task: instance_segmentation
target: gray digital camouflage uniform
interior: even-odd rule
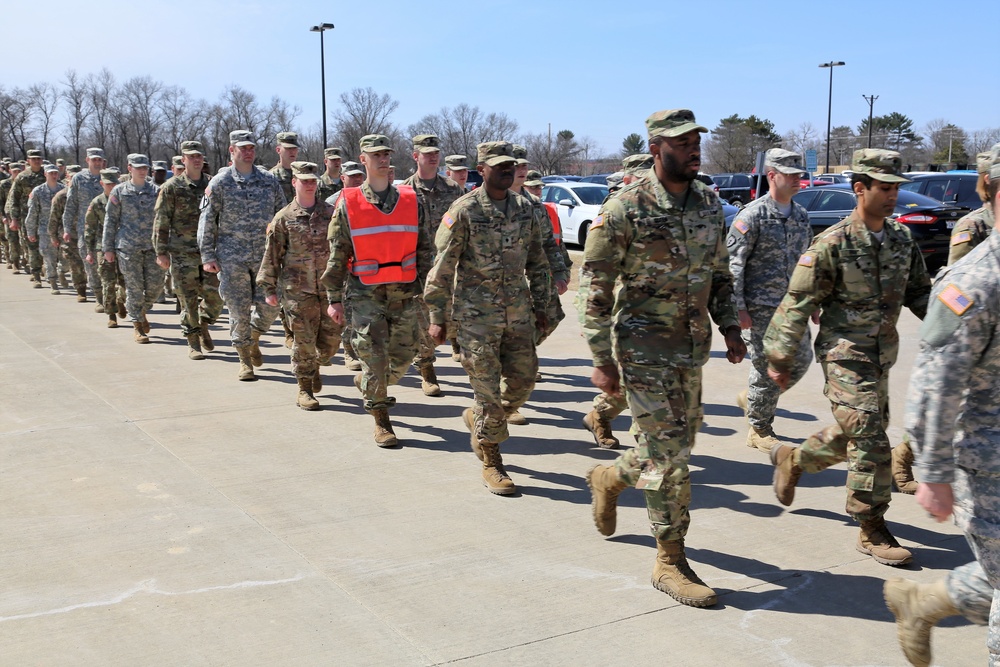
[[[84,170],[73,177],[68,188],[66,206],[63,215],[63,228],[70,231],[72,237],[78,245],[79,252],[83,258],[87,255],[87,249],[84,244],[87,209],[96,196],[103,194],[100,174],[93,174],[88,170]],[[99,264],[82,263],[87,276],[88,283],[92,288],[99,303],[103,302],[103,285],[99,273]]]
[[[64,188],[64,184],[58,182],[54,188],[50,188],[46,182],[34,188],[29,195],[25,227],[29,237],[34,237],[41,257],[44,259],[45,271],[48,280],[53,281],[53,288],[57,285],[57,273],[58,249],[52,245],[48,232],[48,226],[52,200],[55,195]]]
[[[106,209],[102,243],[103,252],[115,252],[117,264],[125,283],[127,313],[132,322],[144,322],[146,314],[162,293],[165,271],[157,265],[152,238],[155,205],[159,187],[148,181],[139,186],[134,185],[130,180],[115,186],[108,197]]]

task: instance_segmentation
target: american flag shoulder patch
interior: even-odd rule
[[[951,237],[950,245],[958,245],[962,243],[969,242],[971,239],[971,233],[966,231],[967,232],[961,232]]]
[[[450,229],[453,225],[455,221],[450,214],[446,213],[443,218],[442,222],[446,227]]]
[[[961,316],[974,304],[973,300],[962,292],[958,287],[953,284],[949,284],[946,288],[941,291],[938,296],[939,300],[943,303],[957,315]]]
[[[603,226],[604,222],[603,215],[598,215],[595,219],[590,226],[591,229],[597,228]]]
[[[748,230],[748,225],[742,220],[738,220],[733,223],[733,227],[742,234],[745,235]]]
[[[815,256],[808,254],[804,254],[799,257],[798,265],[808,267],[813,267],[815,262]]]
[[[109,202],[115,204],[115,205],[119,205],[119,200],[116,195],[111,195],[109,198]]]

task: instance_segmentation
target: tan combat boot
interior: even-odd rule
[[[200,329],[200,340],[202,349],[207,352],[212,352],[215,348],[214,343],[211,337],[209,329],[209,324],[207,320],[201,320]]]
[[[322,379],[318,368],[314,373],[311,380],[311,387],[314,394],[320,392],[323,386]]]
[[[86,303],[87,301],[86,288],[85,284],[84,286],[80,286],[76,288],[77,294],[77,299],[76,299],[78,303]]]
[[[499,449],[499,444],[484,441],[479,443],[483,454],[483,464],[482,479],[489,492],[498,495],[511,495],[517,493],[517,488],[505,471]]]
[[[319,410],[320,406],[318,401],[314,396],[312,386],[313,381],[311,377],[305,378],[297,378],[298,385],[297,406],[304,410],[311,411]]]
[[[190,334],[186,336],[189,347],[189,351],[188,355],[190,360],[202,360],[205,358],[202,352],[198,334]]]
[[[509,425],[524,425],[528,424],[527,418],[522,415],[517,408],[512,408],[509,406],[505,406],[505,412],[506,420]]]
[[[896,619],[898,642],[910,664],[920,667],[927,667],[931,664],[932,656],[930,641],[931,628],[940,620],[960,613],[950,598],[945,581],[941,581],[933,584],[920,584],[907,580],[897,578],[886,581],[883,588],[884,600]]]
[[[706,607],[714,605],[717,600],[715,591],[709,587],[693,572],[685,558],[683,540],[669,541],[657,540],[657,557],[651,580],[655,588],[669,595],[683,604],[696,607]]]
[[[254,330],[251,331],[252,342],[248,349],[249,357],[251,364],[255,367],[261,367],[263,362],[262,354],[259,347],[259,340],[261,336],[261,332]]]
[[[147,334],[151,331],[151,326],[147,318],[145,313],[142,313],[140,322],[144,333]]]
[[[387,409],[373,409],[371,412],[375,421],[374,439],[377,446],[383,448],[396,446],[399,444],[391,425]]]
[[[914,478],[912,468],[914,461],[914,455],[910,447],[908,442],[904,440],[903,442],[895,447],[891,451],[891,474],[894,485],[900,493],[911,495],[915,494],[918,484]]]
[[[54,295],[59,295],[60,291],[59,287],[58,280],[54,278],[50,280],[50,286],[51,288],[50,293]]]
[[[251,362],[249,348],[247,347],[237,347],[236,350],[239,356],[240,367],[238,373],[238,379],[241,381],[256,381],[257,379],[254,373]]]
[[[484,461],[484,455],[475,431],[475,420],[473,408],[466,408],[462,415],[464,424],[470,432],[470,443],[472,450],[480,461]]]
[[[882,517],[861,522],[861,527],[856,548],[859,552],[870,556],[877,562],[887,565],[896,566],[912,562],[912,554],[906,549],[900,546],[898,542],[891,534]]]
[[[601,535],[610,536],[614,534],[616,527],[616,511],[618,495],[630,484],[622,480],[615,465],[605,466],[598,465],[587,472],[586,482],[591,491],[592,497],[592,511],[594,523]]]
[[[348,350],[345,346],[344,359],[345,365],[349,370],[357,372],[362,370],[362,365],[360,361],[352,350]]]
[[[422,380],[421,384],[422,392],[427,396],[438,396],[442,393],[436,377],[436,373],[433,365],[428,365],[419,369]]]
[[[736,403],[739,408],[746,414],[748,411],[748,390],[743,390],[737,395],[736,399]]]
[[[774,447],[780,444],[772,428],[769,426],[764,429],[757,429],[756,427],[750,426],[747,437],[746,443],[748,447],[755,448],[763,452],[767,453],[771,452]]]
[[[141,322],[134,322],[134,339],[136,343],[142,344],[146,344],[150,342],[148,337],[143,329]]]
[[[451,339],[452,353],[452,357],[453,361],[457,362],[461,362],[461,348],[457,340],[458,339]]]
[[[773,486],[775,494],[780,503],[785,506],[790,506],[793,501],[796,485],[803,471],[798,464],[800,454],[798,449],[787,445],[780,444],[770,450],[770,460],[775,467],[773,479]]]
[[[42,279],[39,271],[37,271],[32,273],[33,288],[37,289],[41,289],[43,287],[42,283]]]
[[[118,317],[123,318],[127,316],[127,311],[124,299],[120,299],[118,302]]]
[[[595,410],[592,409],[583,419],[583,424],[592,434],[598,447],[606,449],[617,449],[620,444],[619,440],[613,435],[611,427],[611,420],[603,417]]]
[[[113,312],[109,317],[107,324],[107,328],[118,328],[118,323],[116,315]]]

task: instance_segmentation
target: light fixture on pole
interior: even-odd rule
[[[323,33],[327,30],[332,30],[335,26],[331,23],[322,23],[322,24],[311,26],[310,31],[320,33],[321,55],[321,80],[323,127],[323,144],[321,149],[325,150],[327,143],[327,122],[326,101],[325,78],[325,58]]]
[[[842,61],[830,61],[830,62],[819,64],[819,68],[830,68],[828,105],[828,116],[826,150],[826,173],[830,173],[830,145],[831,127],[832,105],[832,90],[833,68],[837,66],[844,66],[846,63]]]
[[[874,103],[878,98],[878,96],[873,94],[872,96],[863,95],[863,97],[869,105],[870,109],[869,113],[868,136],[868,142],[867,147],[871,148],[872,143],[873,115],[873,107]]]

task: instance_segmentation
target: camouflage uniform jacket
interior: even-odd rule
[[[168,180],[160,189],[154,209],[153,246],[157,255],[190,255],[199,254],[198,241],[198,229],[201,203],[210,179],[206,174],[202,173],[198,181],[193,181],[184,173]]]
[[[792,202],[789,217],[783,217],[770,193],[748,205],[737,214],[728,232],[727,243],[730,270],[733,276],[736,310],[748,310],[748,303],[776,308],[786,293],[788,282],[800,257],[810,245],[813,235],[807,211],[799,204]]]
[[[444,325],[447,306],[453,301],[454,321],[468,321],[501,328],[531,320],[532,313],[545,312],[549,299],[550,271],[542,243],[542,234],[532,202],[509,190],[504,209],[491,200],[485,188],[479,188],[457,199],[445,216],[436,234],[437,259],[428,277],[424,295],[431,323]]]
[[[34,237],[38,238],[41,233],[47,236],[48,224],[52,200],[55,195],[65,187],[62,183],[58,183],[51,190],[46,182],[33,189],[29,195],[27,215],[25,219],[25,230],[29,237]]]
[[[212,178],[206,190],[199,221],[198,240],[202,263],[216,262],[225,263],[250,263],[258,266],[263,255],[266,227],[276,213],[287,204],[280,185],[275,177],[264,169],[256,167],[244,176],[233,167],[225,167]]]
[[[421,196],[427,207],[430,220],[429,232],[432,240],[435,236],[438,228],[444,215],[455,201],[464,194],[460,187],[452,180],[436,174],[433,186],[429,188],[425,187],[422,181],[415,172],[402,183],[412,187]]]
[[[108,196],[102,191],[99,195],[92,199],[85,212],[85,225],[83,238],[85,254],[99,255],[101,251],[101,245],[103,241],[103,232]]]
[[[48,232],[50,239],[53,243],[59,244],[63,244],[63,229],[62,222],[66,204],[66,200],[68,192],[68,187],[63,187],[54,196],[51,203],[49,217]]]
[[[953,264],[966,255],[974,248],[980,244],[990,235],[995,223],[992,209],[987,203],[982,207],[962,217],[956,224],[951,233],[948,265]]]
[[[343,179],[342,175],[336,182],[325,172],[319,177],[319,184],[317,190],[316,197],[318,201],[326,201],[327,199],[343,189]]]
[[[0,217],[7,218],[8,216],[5,210],[13,182],[13,179],[8,178],[0,182]]]
[[[329,259],[330,249],[327,236],[334,208],[319,199],[311,209],[304,208],[295,200],[277,213],[267,229],[264,256],[255,280],[268,296],[275,294],[279,284],[284,298],[295,299],[303,295],[326,295],[321,280]]]
[[[15,219],[23,223],[27,212],[29,195],[35,188],[45,183],[45,177],[42,168],[37,173],[27,169],[19,174],[13,181],[10,192],[5,205],[6,218]]]
[[[677,198],[669,194],[657,178],[643,178],[629,185],[605,201],[587,236],[583,274],[590,281],[584,328],[595,366],[614,364],[612,333],[614,327],[616,357],[623,363],[694,368],[704,365],[709,359],[712,335],[709,317],[723,330],[738,326],[728,254],[725,245],[725,222],[719,197],[700,181],[692,181],[686,193]],[[616,279],[622,283],[616,291]]]
[[[87,170],[76,174],[71,181],[67,194],[66,208],[63,214],[63,228],[70,231],[72,238],[78,239],[83,237],[86,219],[86,214],[90,203],[99,195],[103,194],[103,188],[99,174],[92,174]]]
[[[912,442],[921,481],[936,483],[952,483],[955,465],[996,475],[1000,473],[1000,310],[1000,235],[992,234],[987,241],[976,247],[960,265],[945,269],[937,278],[921,333],[920,351],[914,365],[907,402],[905,426]]]
[[[155,205],[159,187],[148,181],[139,187],[129,181],[114,186],[107,201],[102,241],[102,247],[105,252],[122,250],[127,253],[152,249],[152,233]]]
[[[546,209],[540,199],[523,189],[520,194],[529,200],[535,208],[535,213],[538,217],[538,222],[542,235],[543,246],[550,268],[553,283],[560,280],[569,281],[569,270],[572,265],[572,261],[564,243],[556,243],[553,228]]]
[[[268,171],[278,180],[287,203],[294,199],[294,190],[292,184],[292,170],[282,167],[280,162]]]
[[[378,285],[366,285],[356,276],[349,274],[348,264],[354,255],[346,201],[342,196],[338,200],[326,235],[330,245],[330,255],[322,280],[327,292],[329,303],[342,303],[346,300],[367,299],[383,302],[395,302],[411,299],[421,294],[425,280],[433,262],[434,251],[429,229],[431,222],[427,207],[421,196],[417,194],[418,210],[417,279],[411,283],[390,283]],[[379,199],[366,180],[360,188],[366,199],[385,213],[392,212],[399,198],[397,187],[391,185],[383,203]]]
[[[799,342],[807,329],[809,318],[816,309],[822,310],[815,348],[817,361],[865,360],[887,370],[896,362],[899,339],[896,323],[904,305],[920,318],[925,316],[930,289],[930,280],[921,254],[906,227],[887,218],[884,222],[884,239],[878,242],[855,211],[849,217],[820,234],[799,260],[789,283],[788,292],[775,312],[764,338],[765,351],[771,366],[780,371],[792,368]]]

